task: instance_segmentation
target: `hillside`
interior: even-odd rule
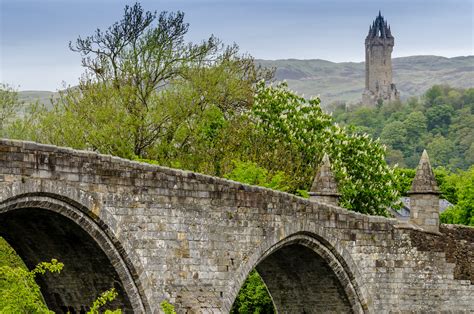
[[[359,101],[364,87],[365,73],[365,66],[363,62],[358,63],[350,62],[336,63],[320,59],[306,60],[286,59],[288,60],[256,60],[259,64],[269,67],[276,67],[276,80],[286,80],[290,88],[307,97],[319,95],[321,96],[323,106],[336,101],[342,101],[355,103]],[[418,96],[424,93],[427,89],[436,84],[447,84],[451,86],[465,88],[474,86],[474,56],[448,58],[435,56],[409,56],[411,57],[393,58],[394,80],[404,100],[411,96]],[[21,100],[30,103],[38,99],[42,104],[50,105],[50,98],[57,93],[45,91],[21,91],[19,95]]]
[[[269,67],[276,67],[276,80],[286,80],[291,88],[308,97],[320,94],[323,106],[336,101],[342,101],[355,103],[359,101],[364,87],[365,73],[365,63],[344,62],[338,63],[318,59],[307,60],[286,59],[288,60],[256,60],[259,64]],[[394,82],[401,93],[402,98],[406,99],[411,96],[418,96],[424,93],[427,89],[436,84],[447,84],[451,86],[465,88],[474,86],[474,56],[448,58],[436,56],[412,56],[393,59],[393,66]]]
[[[18,94],[19,100],[23,103],[29,105],[27,104],[32,104],[36,102],[37,101],[42,104],[43,104],[48,107],[52,106],[51,105],[51,99],[57,97],[58,93],[57,92],[45,91],[20,91]],[[19,111],[23,111],[26,107],[22,107]]]

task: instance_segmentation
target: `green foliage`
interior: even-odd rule
[[[29,271],[25,268],[21,267],[0,266],[0,311],[3,313],[52,313],[45,305],[42,298],[39,287],[35,281],[36,274],[45,274],[47,270],[52,273],[59,273],[62,269],[64,265],[53,258],[50,262],[43,262],[38,264],[33,270]]]
[[[90,314],[97,314],[101,313],[100,308],[109,302],[112,302],[118,295],[118,294],[114,288],[112,288],[102,293],[93,303],[90,309],[87,313]],[[119,309],[115,310],[107,310],[103,313],[108,314],[119,314],[123,312]]]
[[[18,97],[18,92],[8,85],[1,83],[0,86],[0,137],[7,135],[4,130],[15,116],[15,113],[19,110],[20,104]]]
[[[12,268],[16,268],[18,267],[27,270],[26,266],[19,256],[17,255],[15,251],[7,242],[3,237],[0,237],[0,266],[8,266]]]
[[[342,123],[355,126],[356,130],[363,130],[375,138],[380,137],[381,141],[388,146],[387,159],[389,163],[412,168],[416,167],[420,156],[423,149],[427,149],[433,166],[437,167],[441,166],[446,167],[450,170],[466,169],[474,163],[474,115],[474,102],[473,98],[474,88],[458,89],[447,86],[435,85],[427,91],[422,99],[412,98],[403,103],[397,102],[387,103],[380,107],[359,107],[348,109],[342,106],[334,111],[335,120]]]
[[[324,153],[329,154],[342,196],[340,201],[342,206],[356,211],[374,214],[385,215],[385,209],[389,206],[393,206],[399,196],[395,186],[396,174],[387,165],[384,159],[384,147],[366,135],[348,131],[332,123],[331,117],[323,112],[319,105],[319,99],[306,100],[288,89],[284,83],[276,86],[266,86],[261,82],[257,87],[257,92],[254,105],[250,113],[250,118],[253,123],[254,130],[251,136],[251,144],[247,155],[259,165],[271,172],[282,171],[287,175],[290,192],[308,190],[314,177],[314,171],[318,166]]]
[[[290,188],[285,184],[288,180],[283,172],[279,171],[272,175],[265,169],[259,166],[253,162],[249,162],[233,161],[234,167],[232,171],[225,175],[225,178],[243,183],[252,185],[256,185],[282,191],[286,191]]]
[[[459,173],[448,175],[446,178],[445,188],[448,192],[450,196],[449,199],[455,203],[454,207],[446,209],[440,216],[441,222],[445,223],[462,224],[474,226],[474,166],[472,166],[466,171],[459,171]]]
[[[35,281],[36,275],[43,275],[48,271],[52,273],[60,273],[65,264],[58,262],[55,258],[48,262],[43,262],[38,264],[33,270],[29,271],[21,259],[9,244],[0,236],[0,313],[53,313],[46,306],[42,297],[39,287]],[[101,312],[99,308],[103,306],[108,302],[113,301],[118,295],[115,289],[111,289],[101,294],[91,307],[89,314],[95,314]],[[113,311],[107,310],[103,313],[114,314],[122,313],[120,309]]]
[[[407,196],[409,191],[410,191],[413,179],[415,177],[416,171],[415,169],[401,168],[396,168],[395,171],[397,175],[398,180],[397,183],[397,187],[398,191],[401,196]]]
[[[249,275],[243,285],[231,309],[230,313],[263,313],[276,313],[270,296],[265,285],[256,270],[253,270]]]
[[[133,159],[152,160],[162,165],[184,168],[212,175],[234,177],[248,183],[246,176],[255,175],[253,183],[306,196],[317,167],[325,151],[330,155],[342,192],[341,205],[360,212],[385,215],[385,208],[393,204],[397,197],[394,185],[394,174],[385,164],[383,147],[365,135],[347,131],[334,124],[331,117],[322,111],[318,98],[307,100],[289,90],[285,84],[266,86],[264,81],[271,77],[273,71],[257,67],[250,56],[239,56],[237,46],[224,47],[213,37],[200,44],[186,44],[183,39],[189,28],[181,12],[174,14],[145,12],[139,4],[125,8],[123,19],[103,31],[99,30],[92,36],[78,39],[70,48],[81,53],[86,72],[77,88],[68,89],[61,94],[51,110],[38,108],[15,124],[11,131],[16,137],[82,149],[87,149]],[[376,120],[374,115],[364,123],[369,124]]]
[[[166,300],[165,300],[160,303],[161,308],[165,314],[176,314],[174,306],[171,304]]]
[[[387,124],[383,129],[381,135],[381,140],[385,143],[391,146],[393,149],[398,150],[403,147],[406,141],[407,137],[407,131],[404,125],[401,121],[394,121]]]
[[[199,44],[186,43],[184,39],[189,27],[182,12],[158,14],[144,11],[139,4],[125,8],[123,19],[104,31],[98,30],[94,35],[84,38],[79,38],[71,48],[83,55],[83,65],[86,69],[78,87],[65,90],[55,100],[51,109],[39,108],[18,121],[10,133],[10,137],[25,139],[82,149],[87,149],[132,159],[152,159],[163,165],[181,167],[191,170],[222,176],[231,166],[231,160],[239,158],[235,153],[238,149],[240,138],[228,134],[238,134],[245,129],[242,113],[252,105],[256,82],[261,79],[269,79],[273,72],[256,66],[252,57],[240,54],[237,45],[225,47],[214,36]]]

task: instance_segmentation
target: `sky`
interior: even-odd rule
[[[364,60],[364,40],[370,25],[380,10],[390,25],[395,39],[395,45],[392,57],[416,55],[436,55],[448,57],[474,54],[473,13],[474,0],[257,0],[142,0],[142,8],[151,11],[183,11],[190,26],[186,39],[197,43],[213,34],[228,44],[237,43],[241,50],[259,59],[322,59],[337,62],[353,61],[360,62]],[[69,50],[68,43],[80,36],[84,37],[92,34],[97,28],[104,29],[121,19],[125,4],[132,5],[135,1],[111,0],[0,0],[0,82],[8,84],[19,90],[43,90],[56,91],[66,85],[76,85],[83,70],[79,54]]]

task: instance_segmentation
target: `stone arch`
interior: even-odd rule
[[[318,228],[320,236],[313,232],[303,231],[294,233],[272,244],[273,237],[268,237],[257,250],[240,269],[229,294],[230,298],[226,300],[224,307],[226,311],[230,309],[244,281],[252,269],[256,268],[267,286],[277,310],[284,313],[294,312],[307,313],[313,313],[310,308],[318,305],[317,300],[312,304],[307,300],[315,297],[305,286],[306,291],[299,296],[295,294],[288,296],[295,299],[292,308],[281,308],[277,297],[272,289],[287,290],[293,289],[297,280],[282,286],[285,281],[291,281],[291,271],[284,273],[278,273],[285,264],[290,264],[295,262],[306,263],[305,270],[310,278],[306,278],[305,284],[317,279],[317,272],[312,274],[307,271],[313,267],[320,267],[320,274],[322,270],[330,275],[325,282],[332,284],[332,298],[337,297],[342,299],[339,305],[335,304],[333,308],[320,309],[315,312],[339,312],[344,311],[358,313],[373,313],[371,299],[354,262],[347,251],[338,245],[333,245],[320,234],[325,235],[330,238],[322,228]],[[278,276],[282,277],[282,281],[270,280]],[[286,254],[295,254],[292,259],[287,259]],[[273,272],[265,271],[272,268],[280,268]],[[300,303],[304,307],[298,307],[298,301],[305,301]]]
[[[112,287],[116,288],[119,292],[117,300],[113,302],[111,306],[124,308],[126,312],[149,312],[150,307],[147,302],[136,271],[131,261],[117,239],[112,236],[105,223],[97,217],[91,217],[88,208],[74,201],[63,196],[40,192],[34,193],[20,194],[0,202],[0,235],[6,239],[24,260],[28,267],[33,267],[37,262],[57,257],[65,266],[63,272],[57,276],[48,274],[38,280],[47,305],[57,312],[83,312],[100,293]],[[47,255],[55,250],[56,254]]]

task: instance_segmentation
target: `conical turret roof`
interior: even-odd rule
[[[317,195],[326,195],[339,196],[338,185],[335,177],[331,169],[331,165],[330,162],[329,157],[326,153],[323,157],[320,167],[313,182],[310,192],[310,194]]]
[[[429,158],[427,153],[425,149],[422,154],[421,158],[416,171],[416,174],[413,180],[411,190],[408,192],[411,194],[438,194],[440,193],[429,159]]]

